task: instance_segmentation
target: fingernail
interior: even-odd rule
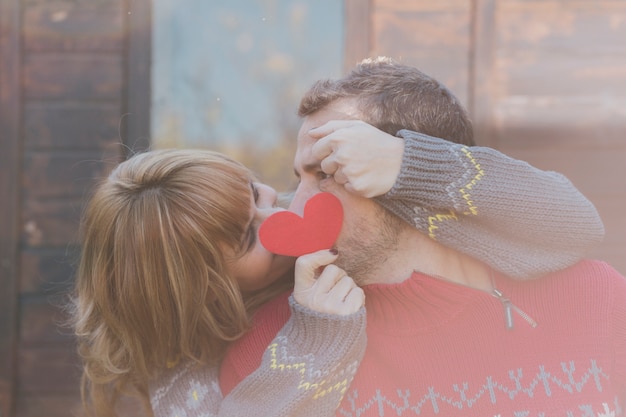
[[[336,255],[338,254],[338,250],[334,248],[332,248],[329,250],[331,254]]]

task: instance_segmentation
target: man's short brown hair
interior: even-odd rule
[[[387,57],[379,57],[365,60],[358,64],[355,69],[346,76],[337,80],[322,80],[315,83],[304,96],[300,103],[298,114],[302,117],[312,114],[341,99],[356,99],[358,109],[364,121],[394,136],[400,129],[408,129],[469,146],[474,145],[472,125],[467,112],[458,100],[442,83],[413,67],[401,64]]]

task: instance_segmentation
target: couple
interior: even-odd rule
[[[626,281],[607,265],[593,261],[578,261],[604,234],[595,208],[560,174],[540,171],[488,148],[473,147],[471,125],[463,108],[444,86],[413,68],[385,59],[366,60],[342,80],[317,82],[301,101],[299,112],[303,118],[294,165],[300,181],[289,209],[301,213],[305,201],[320,190],[332,193],[341,200],[345,213],[343,228],[333,249],[303,256],[296,261],[266,253],[255,234],[260,222],[277,210],[275,191],[257,183],[246,168],[218,154],[194,151],[156,151],[136,156],[118,166],[96,190],[83,219],[83,253],[77,279],[74,318],[84,369],[83,383],[96,415],[112,415],[118,393],[137,393],[157,416],[295,415],[302,416],[494,415],[597,415],[602,412],[619,414],[626,398]]]

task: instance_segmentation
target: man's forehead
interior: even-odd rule
[[[356,99],[341,99],[333,102],[314,113],[305,117],[298,135],[296,153],[294,160],[294,166],[298,171],[301,167],[305,171],[318,167],[320,163],[312,156],[312,147],[316,140],[307,134],[309,130],[319,127],[332,120],[353,120],[361,118],[356,106],[357,102]]]
[[[349,99],[343,99],[337,100],[329,104],[325,107],[306,117],[305,121],[309,121],[311,123],[321,125],[331,120],[352,120],[361,118],[360,114],[357,108],[357,100],[353,98]]]

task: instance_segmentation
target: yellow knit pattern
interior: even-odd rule
[[[305,390],[315,390],[313,397],[313,399],[318,399],[334,391],[338,391],[343,395],[347,389],[349,382],[347,378],[345,378],[335,383],[330,382],[325,379],[318,382],[310,382],[306,381],[307,366],[306,362],[286,363],[279,363],[277,356],[278,343],[273,343],[268,348],[271,354],[270,369],[280,371],[293,370],[299,372],[301,378],[297,388]],[[328,383],[329,387],[325,387]]]
[[[478,215],[478,208],[473,202],[471,193],[473,188],[481,181],[485,174],[481,166],[471,153],[468,147],[462,147],[461,150],[465,156],[471,163],[475,171],[474,175],[471,180],[459,189],[459,193],[465,201],[467,209],[461,213],[465,215]],[[428,233],[430,238],[436,240],[436,231],[441,223],[452,220],[458,220],[456,214],[452,209],[447,213],[439,213],[428,217]]]

